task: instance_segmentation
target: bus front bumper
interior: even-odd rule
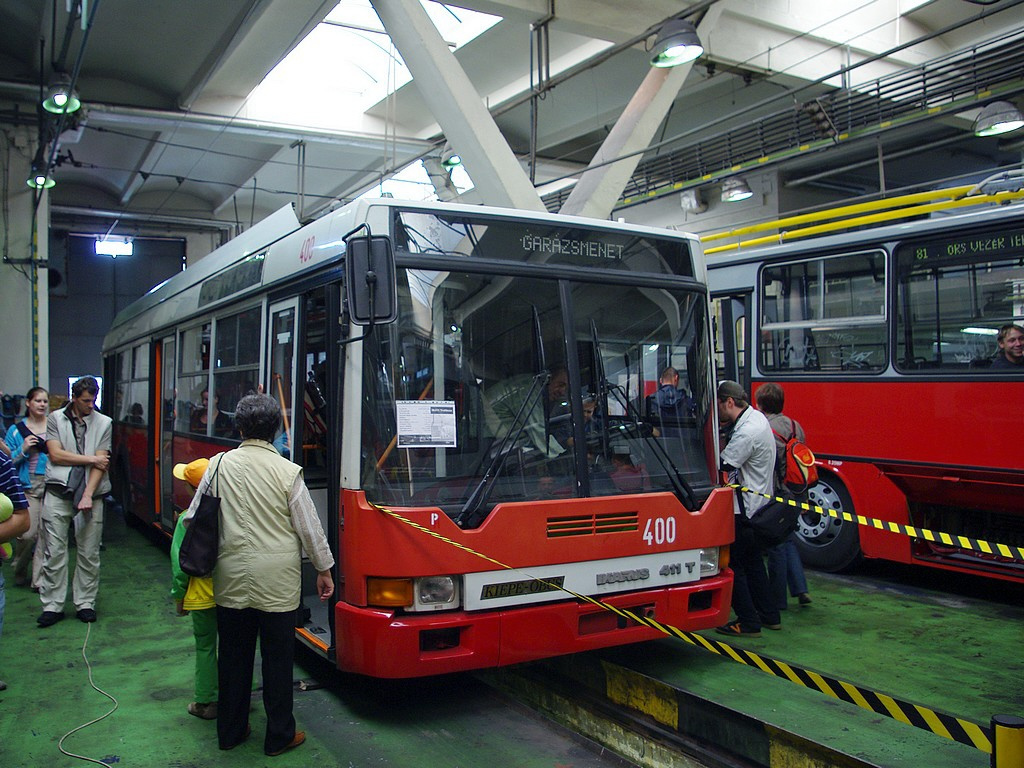
[[[451,611],[422,614],[401,614],[390,610],[360,607],[340,602],[336,604],[335,642],[337,667],[344,671],[384,678],[403,678],[427,676],[527,662],[554,656],[655,639],[667,636],[661,630],[639,623],[607,609],[584,602],[565,601],[480,612]],[[729,615],[733,573],[726,568],[720,575],[673,587],[607,596],[601,602],[688,633],[726,623]]]

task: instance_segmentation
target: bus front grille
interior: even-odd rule
[[[634,532],[638,530],[638,512],[617,512],[615,513],[560,516],[548,518],[547,523],[547,534],[548,538]]]

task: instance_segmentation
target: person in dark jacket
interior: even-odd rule
[[[679,375],[677,370],[670,366],[662,372],[659,381],[659,389],[652,395],[647,398],[647,417],[657,431],[657,436],[668,437],[677,437],[683,435],[682,425],[686,417],[691,416],[694,411],[692,400],[679,386]]]

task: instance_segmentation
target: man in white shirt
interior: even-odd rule
[[[736,537],[732,547],[730,564],[734,572],[732,606],[737,618],[715,630],[728,636],[760,637],[762,626],[772,629],[781,629],[780,613],[770,599],[767,574],[763,558],[765,548],[745,521],[769,501],[763,494],[773,494],[776,457],[776,444],[771,428],[764,414],[751,407],[746,393],[738,383],[726,380],[720,383],[717,395],[719,415],[722,424],[733,424],[728,442],[721,452],[721,470],[730,474],[730,480],[753,492],[736,491],[734,503],[736,518]]]

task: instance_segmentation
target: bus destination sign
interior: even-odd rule
[[[1024,230],[1012,230],[1001,232],[979,233],[974,235],[952,239],[936,240],[916,243],[910,242],[904,244],[900,250],[906,253],[906,248],[911,250],[915,262],[939,258],[944,260],[977,257],[996,257],[1008,255],[1018,255],[1024,251]]]

